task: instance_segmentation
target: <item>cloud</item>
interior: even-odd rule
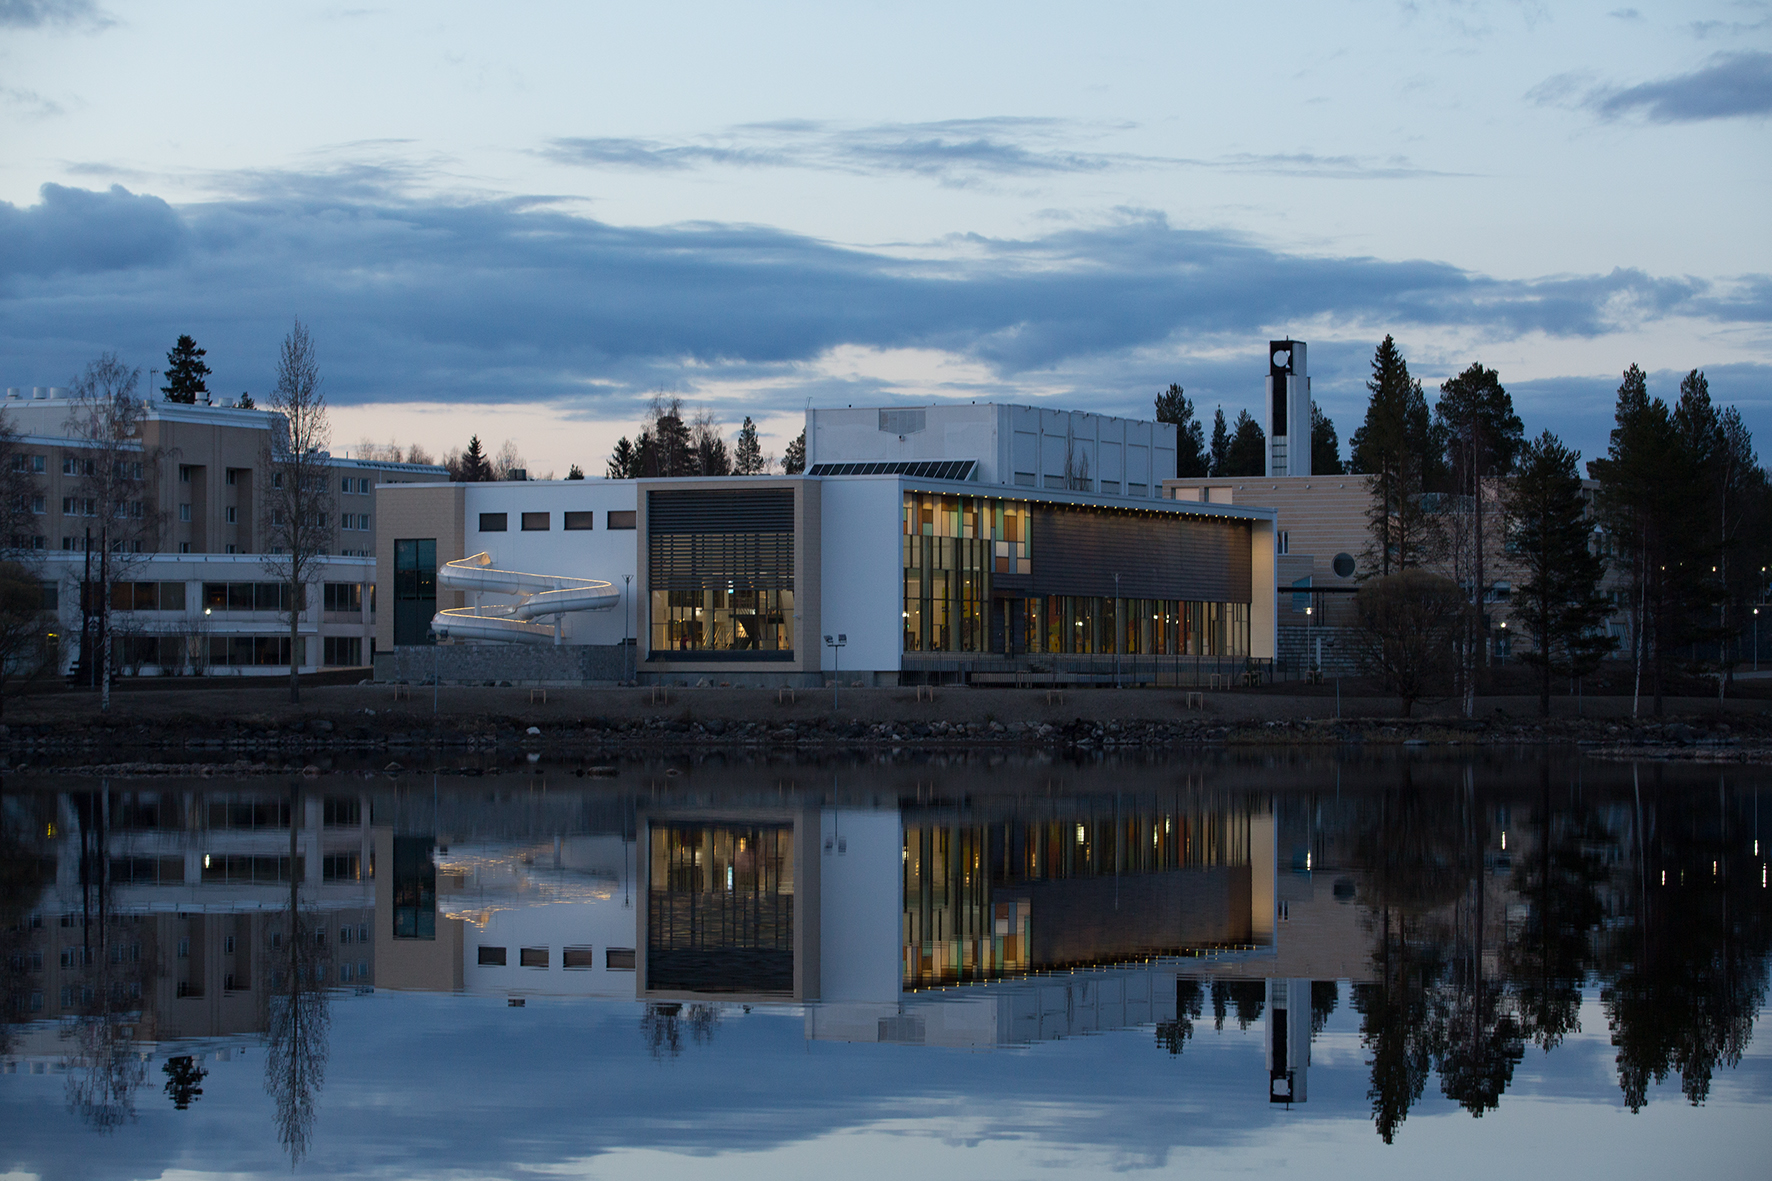
[[[171,262],[185,243],[185,225],[166,202],[156,197],[138,196],[117,185],[103,193],[46,183],[40,190],[40,204],[22,209],[0,201],[0,283],[24,276],[47,276],[62,272],[86,274],[158,266]]]
[[[34,28],[52,25],[74,26],[83,25],[102,27],[111,24],[111,19],[91,0],[0,0],[0,27]]]
[[[314,327],[334,402],[552,403],[567,417],[625,418],[650,390],[718,390],[757,416],[821,401],[891,400],[876,374],[836,372],[829,359],[845,355],[955,358],[918,389],[922,396],[1022,397],[1036,390],[1125,411],[1145,411],[1150,393],[1173,379],[1233,406],[1245,403],[1261,342],[1280,325],[1325,325],[1321,339],[1375,340],[1386,331],[1497,340],[1533,335],[1590,339],[1673,316],[1757,326],[1772,321],[1772,278],[1752,275],[1726,284],[1622,269],[1605,274],[1503,280],[1434,261],[1292,254],[1226,231],[1178,228],[1157,214],[1127,210],[1111,221],[1020,239],[968,235],[876,253],[763,226],[711,223],[642,227],[601,223],[535,197],[477,201],[405,197],[370,170],[331,175],[249,174],[231,200],[177,207],[115,187],[103,193],[46,185],[36,206],[0,205],[0,367],[9,386],[58,382],[103,347],[146,362],[187,331],[207,346],[218,389],[266,389],[277,343],[296,314]],[[1326,396],[1356,389],[1370,345],[1357,346],[1337,369],[1333,349],[1312,347]]]
[[[1685,74],[1623,88],[1594,84],[1590,77],[1580,74],[1562,74],[1547,80],[1529,92],[1528,97],[1543,104],[1580,107],[1609,120],[1635,115],[1654,123],[1681,123],[1745,117],[1750,118],[1772,115],[1772,52],[1746,51],[1714,54],[1699,68]]]
[[[24,109],[25,116],[33,118],[45,118],[60,115],[65,111],[61,104],[32,90],[8,87],[0,87],[0,99],[10,105]]]
[[[998,178],[1025,178],[1151,168],[1200,168],[1279,175],[1371,179],[1448,175],[1412,167],[1405,159],[1374,160],[1350,156],[1322,157],[1303,153],[1264,155],[1238,154],[1205,160],[1086,150],[1073,146],[1076,140],[1099,138],[1106,129],[1050,118],[997,117],[920,123],[849,126],[802,120],[742,125],[714,135],[675,141],[604,137],[551,139],[541,150],[543,157],[574,166],[660,171],[708,167],[795,168],[866,175],[908,174],[933,178],[946,185],[960,186]]]

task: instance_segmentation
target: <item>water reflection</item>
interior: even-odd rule
[[[1206,1030],[1260,1038],[1252,1102],[1315,1109],[1313,1049],[1345,1003],[1361,1056],[1367,1116],[1380,1141],[1393,1143],[1433,1089],[1476,1117],[1505,1106],[1529,1047],[1552,1054],[1582,1031],[1583,998],[1598,992],[1621,1102],[1635,1112],[1670,1078],[1693,1105],[1744,1058],[1766,997],[1771,934],[1760,782],[1752,773],[1584,765],[1577,760],[1365,763],[1327,760],[1295,766],[886,767],[790,775],[768,768],[662,778],[640,767],[597,789],[540,775],[519,790],[374,779],[260,788],[199,782],[1,795],[0,912],[6,1072],[61,1071],[67,1108],[92,1129],[114,1133],[137,1119],[149,1069],[164,1077],[164,1111],[198,1111],[217,1056],[261,1052],[276,1141],[296,1164],[315,1150],[340,992],[381,990],[635,1003],[636,1047],[660,1066],[727,1043],[726,1029],[758,1007],[795,1014],[805,1045],[1006,1049],[1131,1028],[1160,1056],[1188,1064]]]

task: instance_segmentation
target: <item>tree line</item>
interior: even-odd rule
[[[1497,372],[1477,362],[1445,382],[1432,409],[1395,341],[1387,335],[1372,357],[1366,418],[1351,440],[1350,472],[1364,474],[1371,499],[1357,610],[1365,662],[1407,705],[1455,680],[1472,710],[1479,660],[1487,660],[1492,635],[1489,612],[1495,569],[1504,558],[1524,579],[1511,592],[1512,619],[1532,646],[1520,658],[1538,671],[1540,707],[1547,714],[1553,677],[1581,680],[1616,653],[1630,660],[1635,694],[1648,690],[1659,714],[1668,682],[1676,672],[1714,674],[1720,694],[1753,606],[1766,596],[1766,567],[1772,563],[1772,485],[1737,409],[1714,404],[1703,371],[1688,372],[1672,405],[1648,393],[1644,371],[1634,363],[1622,374],[1607,454],[1586,464],[1590,485],[1582,481],[1581,456],[1548,429],[1529,439]],[[1624,615],[1623,643],[1605,630],[1615,612]]]
[[[1233,423],[1228,425],[1222,405],[1216,409],[1210,438],[1196,416],[1193,403],[1179,384],[1172,384],[1155,398],[1155,420],[1177,426],[1176,478],[1235,477],[1259,477],[1267,472],[1267,441],[1263,427],[1246,409],[1240,410]],[[1340,454],[1340,442],[1334,423],[1313,403],[1311,425],[1312,471],[1318,475],[1341,474],[1345,469]]]
[[[730,446],[710,412],[704,408],[690,415],[680,397],[655,395],[649,404],[646,417],[632,441],[624,434],[615,445],[606,464],[606,477],[614,479],[700,476],[767,475],[776,465],[775,457],[763,451],[756,425],[747,415]],[[805,430],[789,444],[781,464],[785,474],[798,474],[804,470]]]

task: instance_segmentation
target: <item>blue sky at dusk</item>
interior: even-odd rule
[[[677,392],[730,425],[752,414],[779,453],[807,405],[995,398],[1147,415],[1157,390],[1179,381],[1205,410],[1255,408],[1267,338],[1308,339],[1316,395],[1347,438],[1363,413],[1365,362],[1388,331],[1430,387],[1477,358],[1500,369],[1531,432],[1550,426],[1590,457],[1603,449],[1619,370],[1640,362],[1665,396],[1688,368],[1705,368],[1717,399],[1740,406],[1766,454],[1772,434],[1772,6],[1765,3],[1162,5],[399,5],[369,8],[0,0],[0,376],[6,386],[61,384],[102,348],[153,369],[181,331],[207,346],[217,394],[268,390],[277,342],[298,314],[318,338],[337,444],[394,437],[441,452],[469,435],[513,440],[539,475],[578,462],[593,472],[653,391]]]

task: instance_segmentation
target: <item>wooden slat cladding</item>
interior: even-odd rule
[[[668,534],[760,533],[794,533],[794,492],[790,487],[738,490],[714,490],[652,491],[648,493],[648,533],[653,536]]]
[[[1116,593],[1115,574],[1120,574],[1118,595],[1128,598],[1153,598],[1213,602],[1251,602],[1251,529],[1244,523],[1162,514],[1129,514],[1034,505],[1032,527],[1033,591],[1038,594],[1112,597]]]

